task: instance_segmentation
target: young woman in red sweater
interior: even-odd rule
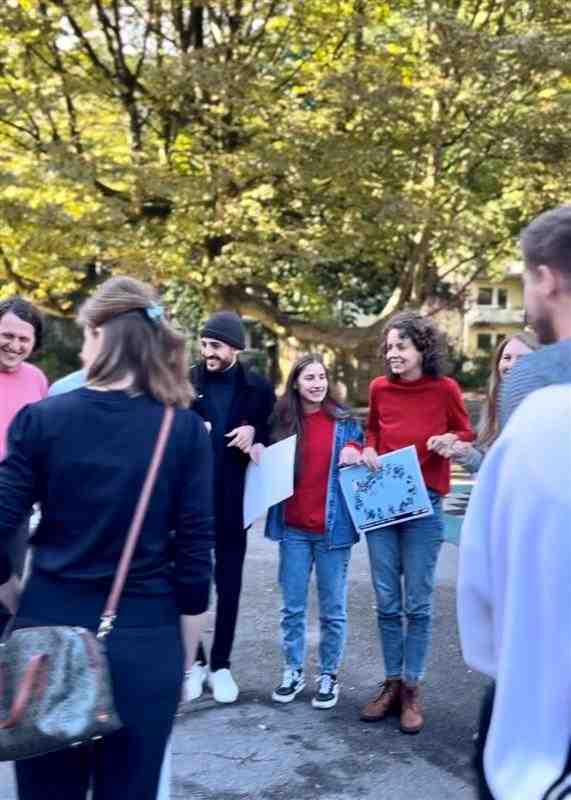
[[[294,495],[269,510],[265,535],[280,543],[279,580],[283,598],[281,620],[284,662],[283,680],[271,695],[274,702],[287,703],[292,702],[305,686],[304,670],[307,596],[311,572],[315,566],[320,618],[319,673],[317,690],[312,700],[313,708],[329,709],[337,703],[339,692],[337,674],[345,645],[347,622],[347,575],[351,546],[359,539],[342,498],[338,477],[340,466],[359,462],[361,458],[362,431],[348,409],[335,400],[330,389],[328,374],[320,355],[310,354],[299,358],[289,375],[284,396],[277,402],[274,414],[273,437],[275,441],[297,434],[297,444]]]
[[[446,457],[455,441],[472,441],[474,436],[458,385],[445,375],[445,340],[431,320],[409,311],[397,314],[389,320],[383,333],[381,345],[387,375],[371,381],[369,411],[363,460],[371,469],[375,469],[377,456],[414,444],[434,511],[433,515],[374,530],[367,534],[372,581],[376,595],[378,623],[385,665],[385,679],[380,692],[361,711],[361,720],[374,722],[392,713],[400,714],[401,732],[418,733],[424,724],[418,684],[423,677],[431,630],[435,566],[443,539],[442,498],[450,489],[450,463]],[[404,576],[404,591],[400,581]]]

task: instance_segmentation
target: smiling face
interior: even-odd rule
[[[30,356],[34,348],[36,339],[33,325],[22,320],[11,312],[7,312],[0,320],[0,371],[13,372]]]
[[[411,338],[402,335],[400,330],[393,328],[387,334],[385,345],[385,359],[392,376],[397,377],[404,381],[411,381],[420,379],[423,373],[422,366],[423,361],[422,354],[416,347]]]
[[[238,350],[223,342],[215,339],[203,337],[200,340],[200,349],[201,355],[209,372],[221,372],[232,366],[235,362],[237,358]]]
[[[521,356],[528,354],[533,351],[523,342],[515,337],[508,341],[503,350],[498,365],[498,373],[501,380],[503,380]]]
[[[325,368],[320,362],[312,362],[304,367],[300,372],[295,382],[294,387],[298,391],[304,411],[311,412],[316,410],[320,407],[326,396],[328,388],[328,380]]]

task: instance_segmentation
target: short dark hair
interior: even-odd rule
[[[396,314],[389,319],[383,330],[380,348],[380,355],[385,358],[387,338],[390,331],[395,329],[399,331],[400,336],[410,338],[416,348],[422,355],[422,371],[425,376],[439,378],[446,374],[448,368],[447,347],[446,337],[438,328],[432,320],[414,311],[404,311]],[[389,367],[385,365],[387,377],[392,380],[396,379]]]
[[[526,267],[532,269],[545,265],[562,273],[571,284],[571,205],[564,205],[554,209],[544,212],[534,219],[521,233],[520,242]]]
[[[10,312],[23,321],[30,324],[34,329],[35,337],[34,350],[40,349],[42,343],[43,333],[43,318],[39,311],[30,303],[18,295],[14,295],[4,300],[0,301],[0,319]]]

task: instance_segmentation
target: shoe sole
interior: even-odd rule
[[[315,698],[312,699],[311,704],[313,708],[318,709],[329,709],[333,707],[337,704],[339,698],[337,696],[332,699],[327,701],[320,701]]]
[[[387,712],[381,716],[370,717],[362,715],[360,715],[360,720],[368,723],[372,723],[379,722],[392,716],[393,717],[400,715],[400,709],[395,709]]]
[[[286,704],[292,702],[297,696],[305,687],[305,682],[302,682],[294,691],[291,695],[285,695],[287,696],[277,694],[274,690],[271,697],[272,701],[279,703]]]
[[[232,698],[221,698],[217,697],[212,686],[208,683],[207,685],[212,695],[215,702],[223,704],[229,704],[233,703],[237,701],[239,696],[239,692]]]
[[[204,688],[202,688],[200,692],[190,697],[183,695],[183,702],[187,703],[192,702],[201,698],[204,692]]]
[[[408,729],[401,726],[400,729],[401,733],[405,734],[406,735],[415,735],[419,733],[420,733],[424,726],[423,724],[422,726],[412,729],[413,728]]]

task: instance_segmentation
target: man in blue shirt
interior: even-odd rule
[[[539,215],[521,234],[521,243],[525,265],[524,280],[524,300],[528,321],[534,329],[541,344],[548,346],[520,358],[503,383],[500,394],[499,411],[500,424],[503,428],[516,407],[532,392],[549,385],[571,383],[571,205],[565,205]]]

